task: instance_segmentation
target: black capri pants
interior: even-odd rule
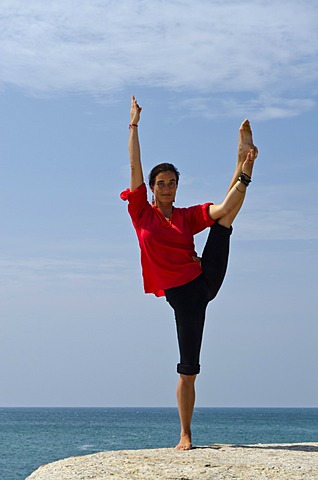
[[[174,310],[177,330],[177,334],[180,356],[180,362],[177,366],[177,370],[178,374],[192,375],[200,373],[200,355],[206,311],[209,302],[215,298],[223,282],[227,268],[230,242],[230,236],[232,232],[232,227],[227,228],[216,223],[210,227],[210,231],[203,251],[201,263],[202,267],[202,274],[193,280],[183,285],[165,290],[166,299]]]

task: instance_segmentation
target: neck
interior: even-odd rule
[[[170,218],[173,210],[173,204],[171,203],[167,204],[163,204],[159,202],[156,199],[155,204],[155,206],[160,210],[165,217],[166,218]]]

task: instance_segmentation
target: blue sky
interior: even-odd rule
[[[162,160],[173,162],[182,171],[176,206],[222,200],[234,170],[239,125],[246,116],[252,123],[254,139],[260,153],[244,207],[234,225],[228,274],[218,298],[209,306],[197,390],[197,406],[318,406],[317,354],[317,185],[318,4],[314,1],[206,1],[70,1],[2,0],[0,7],[0,356],[0,406],[174,406],[178,356],[173,314],[165,301],[143,293],[137,242],[125,205],[118,195],[129,183],[127,147],[130,97],[134,93],[143,108],[139,132],[145,173]],[[195,239],[199,254],[205,239],[205,232]]]

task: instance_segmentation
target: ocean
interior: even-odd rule
[[[128,449],[143,449],[169,447],[174,447],[178,441],[179,427],[178,413],[176,408],[0,408],[0,480],[23,480],[40,465],[71,456],[77,456],[104,451]],[[208,445],[216,443],[237,444],[318,442],[318,408],[195,408],[193,420],[193,435],[194,445]]]

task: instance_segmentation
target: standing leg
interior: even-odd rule
[[[195,401],[195,389],[194,385],[195,383],[196,375],[186,375],[180,374],[180,375],[177,387],[177,397],[178,409],[180,421],[181,428],[180,437],[180,441],[176,447],[176,449],[181,450],[188,450],[192,448],[191,425]]]
[[[178,450],[188,450],[192,448],[191,429],[191,424],[195,401],[195,383],[196,377],[200,370],[200,354],[208,295],[207,284],[202,275],[183,286],[170,289],[165,291],[167,300],[174,310],[176,322],[178,342],[180,355],[180,362],[177,367],[179,378],[177,388],[177,395],[178,409],[181,427],[180,436],[180,440],[176,447]]]

